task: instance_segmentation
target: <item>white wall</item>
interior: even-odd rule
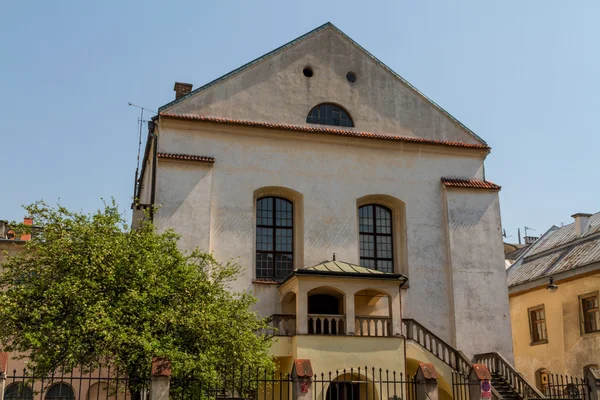
[[[449,342],[453,341],[452,296],[449,284],[451,278],[446,255],[446,235],[440,176],[460,176],[482,178],[482,153],[478,151],[435,147],[284,132],[260,131],[256,129],[212,124],[172,121],[163,121],[161,127],[159,152],[188,153],[215,157],[215,164],[211,168],[172,162],[165,169],[160,161],[157,185],[159,203],[169,200],[158,212],[156,221],[159,228],[172,227],[185,233],[185,245],[212,251],[219,260],[236,259],[244,269],[244,275],[235,285],[236,290],[253,290],[260,300],[258,308],[265,316],[280,310],[276,287],[252,283],[254,272],[254,190],[267,186],[285,186],[304,195],[304,266],[310,266],[331,258],[334,251],[338,260],[359,263],[356,199],[369,194],[384,194],[393,196],[405,202],[410,289],[406,290],[404,309],[405,317],[413,317]],[[206,215],[206,194],[210,191],[210,216]],[[210,168],[211,182],[209,186],[206,179],[209,173],[205,168]]]
[[[505,281],[504,256],[498,196],[496,192],[470,189],[449,188],[446,192],[451,280],[455,313],[456,344],[459,349],[463,351],[470,357],[476,353],[496,351],[512,362],[513,356],[508,296],[508,289]]]

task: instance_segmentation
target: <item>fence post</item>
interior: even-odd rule
[[[294,359],[292,374],[293,385],[292,394],[292,400],[312,400],[313,387],[312,383],[313,373],[311,363],[309,359]]]
[[[491,381],[492,377],[488,368],[485,364],[473,364],[472,369],[469,375],[469,396],[470,400],[491,400]],[[488,384],[489,386],[489,390],[484,390]]]
[[[600,368],[596,369],[588,368],[584,377],[588,384],[589,390],[589,400],[600,400]]]
[[[415,379],[416,381],[416,400],[438,400],[438,384],[439,374],[432,363],[419,363],[419,367],[416,373]]]
[[[8,362],[8,353],[2,352],[0,352],[0,400],[4,400],[5,383],[6,379]]]
[[[154,357],[152,364],[152,372],[150,384],[150,391],[149,400],[169,400],[170,391],[171,369],[171,365],[169,360]]]

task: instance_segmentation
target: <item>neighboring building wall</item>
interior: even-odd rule
[[[554,293],[550,293],[543,287],[536,290],[510,297],[510,312],[513,325],[513,343],[515,355],[515,367],[531,382],[535,382],[536,371],[543,368],[547,369],[553,373],[565,374],[579,377],[583,376],[583,367],[593,364],[600,365],[600,332],[586,334],[582,335],[580,327],[580,311],[579,296],[594,291],[600,290],[600,273],[566,282],[558,283],[559,289]],[[540,305],[544,305],[545,311],[548,340],[546,344],[531,345],[528,309]]]
[[[221,262],[233,259],[242,266],[242,276],[231,286],[236,290],[251,290],[260,300],[256,307],[264,315],[282,312],[276,286],[254,283],[255,225],[254,191],[266,187],[281,187],[302,194],[303,251],[294,258],[303,257],[302,268],[330,259],[335,251],[338,260],[359,264],[357,200],[367,195],[384,194],[401,200],[406,205],[406,246],[408,254],[408,269],[399,271],[409,276],[410,286],[403,296],[403,316],[416,319],[449,343],[455,342],[451,277],[447,256],[448,240],[445,227],[444,206],[440,176],[457,176],[483,179],[483,160],[485,152],[369,140],[353,140],[319,135],[183,121],[160,120],[159,152],[196,154],[215,157],[215,164],[211,166],[159,162],[157,185],[157,203],[161,206],[154,220],[160,229],[171,228],[183,232],[187,249],[197,247],[212,252]],[[456,252],[471,252],[474,260],[487,261],[477,268],[483,272],[487,267],[490,285],[503,288],[504,276],[497,276],[492,261],[497,258],[494,252],[490,259],[490,247],[503,258],[497,194],[493,193],[489,210],[481,209],[490,198],[486,191],[477,191],[468,197],[468,207],[475,207],[474,214],[467,217],[474,234],[494,230],[482,240],[496,240],[497,244],[456,242]],[[508,319],[506,302],[499,301],[501,290],[487,302],[487,312]],[[503,343],[492,347],[510,356],[510,340],[494,334],[493,339]],[[476,341],[468,349],[481,352],[490,350],[486,341]],[[506,338],[510,338],[510,329],[507,321],[505,326],[489,332],[506,332]],[[206,203],[210,193],[210,216]],[[489,295],[481,292],[482,303]],[[457,293],[465,293],[462,287],[456,287]],[[475,220],[474,215],[481,215],[481,221]]]
[[[498,352],[512,362],[511,323],[508,313],[508,289],[503,283],[505,279],[504,256],[501,227],[498,193],[495,191],[458,188],[447,188],[446,192],[450,279],[451,291],[453,295],[451,300],[454,304],[454,324],[456,331],[456,347],[470,357],[479,352]]]

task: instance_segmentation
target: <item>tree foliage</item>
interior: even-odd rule
[[[267,325],[250,308],[256,300],[248,293],[235,293],[229,290],[229,283],[238,276],[239,267],[233,263],[220,264],[211,255],[198,251],[184,253],[178,249],[179,236],[173,230],[159,233],[151,223],[145,221],[138,229],[129,230],[114,201],[92,215],[70,211],[61,206],[51,207],[41,201],[24,208],[42,229],[26,244],[23,253],[8,258],[0,274],[0,346],[5,351],[15,351],[28,356],[30,366],[41,373],[50,372],[61,366],[94,365],[99,362],[108,362],[126,371],[131,376],[148,376],[153,355],[170,359],[174,374],[199,373],[206,379],[215,378],[218,370],[245,367],[270,368],[272,362],[268,355],[270,341],[262,334]]]

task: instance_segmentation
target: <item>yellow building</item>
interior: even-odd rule
[[[518,371],[543,391],[548,391],[548,374],[559,374],[582,378],[587,368],[597,368],[600,364],[600,317],[599,302],[600,280],[600,214],[573,214],[574,222],[561,228],[553,227],[528,249],[507,271],[509,290],[515,362]]]

